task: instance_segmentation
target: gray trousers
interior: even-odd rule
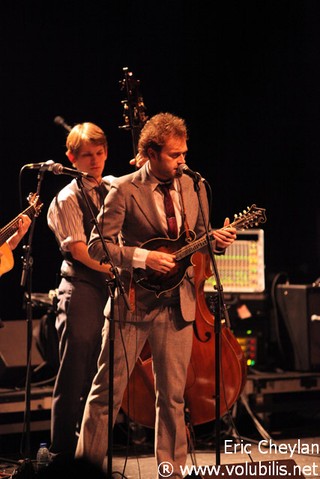
[[[81,421],[84,401],[90,389],[92,380],[97,370],[97,361],[101,344],[101,337],[104,320],[103,310],[107,299],[107,290],[100,289],[85,281],[72,281],[62,278],[58,293],[58,312],[56,320],[56,325],[59,337],[59,346],[60,364],[54,387],[52,404],[51,425],[51,453],[74,456],[77,440],[77,426]]]
[[[128,376],[132,371],[146,341],[149,341],[152,355],[155,381],[156,398],[155,451],[158,468],[163,463],[169,462],[172,466],[173,474],[169,477],[181,477],[180,467],[185,465],[187,457],[187,440],[184,409],[184,392],[192,348],[193,334],[192,323],[187,323],[182,320],[179,306],[164,306],[157,310],[145,315],[142,322],[124,324],[115,320],[114,357],[114,372],[113,421],[114,423],[122,403],[122,399],[128,382]],[[76,453],[76,457],[85,457],[95,463],[102,465],[108,450],[109,386],[109,328],[110,324],[107,319],[103,331],[102,349],[98,362],[98,371],[94,379],[86,404]]]

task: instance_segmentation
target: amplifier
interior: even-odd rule
[[[276,290],[276,297],[277,305],[286,328],[292,348],[294,370],[301,371],[305,371],[320,370],[320,286],[310,285],[288,284],[278,284]]]
[[[231,329],[240,344],[247,362],[247,367],[255,367],[265,370],[269,367],[271,357],[269,347],[270,349],[271,334],[269,312],[269,299],[267,293],[225,293],[224,299]],[[205,295],[209,310],[214,313],[212,296],[217,293],[207,293]]]

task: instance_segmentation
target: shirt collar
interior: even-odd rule
[[[88,179],[89,178],[83,178],[82,181],[84,186],[87,191],[91,191],[98,187],[99,186],[104,182],[102,180],[99,184],[97,181]]]
[[[152,187],[153,192],[158,186],[160,184],[166,183],[167,182],[162,182],[158,179],[156,177],[152,172],[150,169],[149,164],[147,164],[146,167],[147,173],[150,179]],[[177,180],[175,177],[172,181],[172,188],[176,190],[177,190]]]

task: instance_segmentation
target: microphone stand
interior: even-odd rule
[[[92,220],[98,233],[105,255],[100,263],[110,264],[114,279],[106,281],[109,295],[111,302],[111,312],[109,320],[110,327],[109,330],[109,401],[108,444],[107,456],[108,460],[107,465],[107,478],[112,479],[112,463],[113,441],[113,410],[114,364],[114,343],[115,335],[114,312],[114,306],[115,290],[118,289],[119,293],[124,299],[127,309],[130,310],[130,304],[122,282],[120,278],[118,270],[114,265],[111,259],[108,248],[101,232],[95,215],[92,209],[83,185],[81,177],[77,177],[77,182],[92,217]]]
[[[31,452],[30,443],[30,421],[31,387],[31,375],[32,371],[31,366],[32,338],[32,303],[31,299],[32,287],[32,273],[33,259],[31,255],[32,249],[32,244],[34,233],[37,214],[35,214],[29,229],[28,242],[23,248],[24,250],[23,265],[20,286],[26,289],[25,290],[24,296],[26,303],[27,340],[27,362],[25,390],[25,449],[24,470],[26,473],[28,478],[34,477],[34,471],[30,457]],[[38,177],[38,181],[36,195],[39,196],[44,174],[44,171],[39,170]]]
[[[214,254],[210,245],[211,240],[205,218],[203,206],[199,192],[200,192],[199,184],[200,180],[205,181],[199,174],[193,176],[194,185],[194,189],[197,194],[201,213],[205,228],[205,233],[208,252],[211,259],[212,267],[216,282],[215,288],[217,292],[217,295],[214,301],[215,305],[214,331],[215,335],[215,376],[216,380],[215,387],[215,415],[216,419],[215,424],[216,452],[216,465],[220,465],[221,462],[220,457],[221,437],[220,404],[220,381],[221,359],[221,323],[222,313],[223,311],[225,320],[229,323],[228,315],[225,306],[223,295],[223,287],[221,283],[219,274]]]

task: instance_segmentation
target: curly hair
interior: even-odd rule
[[[95,145],[103,145],[107,150],[107,139],[104,132],[101,128],[94,124],[89,122],[84,123],[75,125],[70,132],[67,137],[66,143],[67,149],[67,153],[71,153],[76,157],[82,145],[86,143],[91,143]]]
[[[138,153],[144,157],[148,157],[148,148],[152,148],[155,150],[159,151],[165,143],[168,136],[172,136],[189,139],[186,125],[184,120],[170,113],[160,113],[150,118],[144,126],[141,132],[138,144]]]

